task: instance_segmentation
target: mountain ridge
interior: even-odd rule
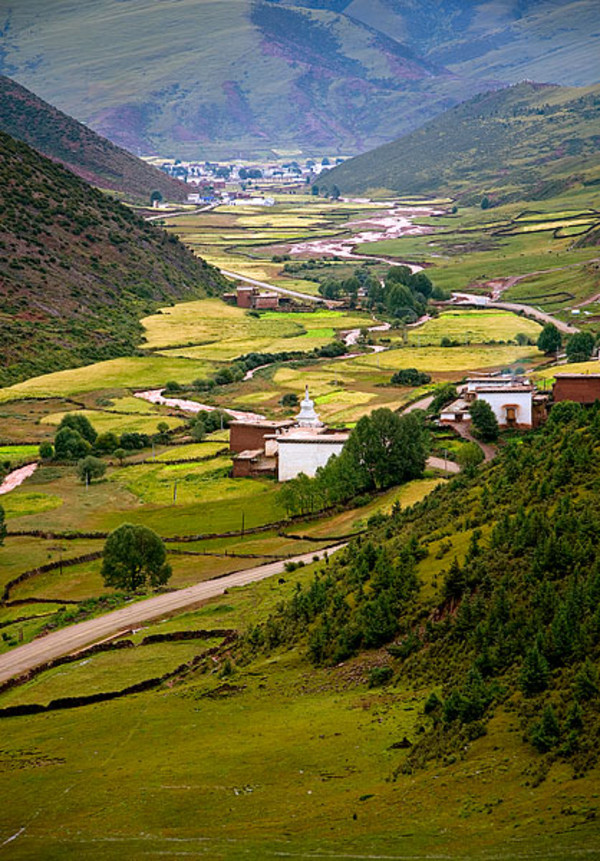
[[[130,198],[148,203],[153,190],[157,190],[167,199],[181,202],[187,199],[187,189],[185,184],[173,179],[135,156],[112,143],[84,125],[51,105],[8,77],[0,75],[0,129],[12,137],[22,141],[53,160],[61,163],[78,176],[91,184],[109,191],[119,192]]]
[[[437,117],[417,130],[381,147],[353,158],[328,173],[327,184],[336,184],[343,193],[360,193],[383,189],[402,194],[446,194],[477,203],[485,194],[493,194],[495,203],[541,193],[543,184],[555,181],[581,181],[589,169],[600,166],[600,136],[596,131],[600,117],[600,85],[586,88],[565,88],[552,85],[527,82],[493,92],[479,95]]]
[[[349,2],[275,2],[271,0],[184,0],[169,4],[140,0],[82,0],[78,5],[69,0],[50,5],[32,0],[27,5],[10,9],[4,22],[0,70],[132,152],[187,158],[216,158],[299,150],[307,154],[356,153],[390,141],[480,91],[527,78],[570,85],[587,85],[599,80],[597,8],[592,0],[580,0],[566,4],[543,0],[511,6],[476,1],[467,8],[457,0],[441,5],[433,0],[353,0]],[[112,44],[109,56],[101,46]]]

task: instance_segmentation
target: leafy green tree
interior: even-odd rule
[[[446,383],[436,387],[433,397],[433,400],[429,408],[429,411],[434,414],[438,413],[445,406],[454,400],[456,400],[458,396],[456,386],[451,383]]]
[[[54,449],[51,443],[47,441],[40,443],[39,450],[39,454],[42,460],[51,460],[54,456]]]
[[[5,517],[5,513],[4,509],[0,504],[0,545],[1,547],[7,534],[7,529]]]
[[[570,337],[566,346],[566,353],[568,362],[584,362],[590,360],[595,344],[594,337],[588,332],[578,332]]]
[[[162,202],[163,198],[163,197],[162,193],[158,190],[153,190],[150,195],[150,201],[152,205],[156,202]]]
[[[289,393],[284,394],[280,400],[280,405],[287,407],[296,407],[298,404],[298,397],[296,393],[291,393],[287,392]]]
[[[78,476],[83,483],[91,483],[95,478],[100,478],[105,474],[106,468],[106,464],[100,459],[91,455],[89,455],[78,462],[77,468]]]
[[[78,412],[66,414],[61,421],[58,429],[59,431],[65,428],[69,428],[78,432],[80,436],[92,445],[96,442],[97,434],[89,419],[84,415]]]
[[[494,413],[490,405],[485,400],[477,399],[469,405],[469,411],[475,435],[484,442],[493,442],[498,438],[499,430],[498,423]]]
[[[581,404],[570,401],[562,401],[553,405],[550,411],[548,419],[548,426],[572,424],[579,426],[585,421],[585,409]]]
[[[91,444],[76,430],[70,427],[63,427],[57,431],[54,444],[55,458],[59,460],[77,460],[86,456],[91,450]]]
[[[116,448],[113,452],[114,457],[116,457],[119,461],[120,465],[122,466],[125,458],[127,454],[125,450],[124,449],[119,447],[120,448]]]
[[[552,323],[547,323],[543,328],[537,340],[537,347],[546,354],[552,354],[557,352],[562,347],[562,337],[557,327]]]
[[[352,432],[341,456],[351,460],[357,473],[363,476],[364,489],[382,489],[419,476],[424,470],[427,454],[427,441],[423,422],[414,412],[401,416],[386,408],[381,408],[361,418]]]
[[[484,195],[481,201],[481,209],[483,210],[487,210],[490,206],[491,205],[489,197],[486,195]]]
[[[166,552],[163,541],[153,530],[141,525],[124,524],[110,533],[105,543],[101,573],[106,585],[131,591],[137,590],[149,583],[153,587],[165,584],[170,578],[172,571],[166,560]]]

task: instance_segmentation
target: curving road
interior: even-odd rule
[[[286,562],[301,562],[309,564],[315,556],[321,556],[324,551],[313,551],[293,558],[239,571],[217,579],[203,582],[190,587],[143,600],[99,617],[79,623],[49,634],[0,656],[0,683],[27,672],[53,659],[79,651],[92,644],[126,632],[147,622],[161,618],[173,612],[180,611],[222,594],[231,588],[247,585],[283,573]],[[347,545],[343,543],[326,548],[329,556]]]

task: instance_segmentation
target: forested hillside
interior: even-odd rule
[[[426,193],[467,197],[478,203],[485,194],[496,193],[496,199],[523,198],[534,199],[557,193],[574,182],[586,181],[586,173],[600,164],[600,86],[578,89],[528,83],[523,83],[497,92],[481,94],[450,110],[411,133],[394,142],[345,162],[327,176],[328,183],[337,184],[344,194],[384,188],[403,194]]]
[[[48,157],[61,163],[86,181],[101,188],[122,193],[128,198],[148,204],[153,191],[158,190],[167,200],[184,201],[188,198],[186,186],[117,146],[41,99],[31,92],[5,76],[0,76],[0,130],[27,144]]]
[[[600,485],[600,409],[586,413],[583,407],[567,402],[555,406],[544,429],[508,443],[496,461],[477,476],[458,476],[412,508],[370,521],[368,535],[353,542],[345,553],[320,571],[308,587],[302,588],[265,623],[249,631],[245,645],[254,650],[270,649],[296,642],[314,664],[334,665],[366,650],[382,649],[373,682],[405,682],[431,690],[422,717],[422,733],[413,739],[407,769],[419,768],[431,760],[455,754],[488,731],[489,719],[505,710],[518,714],[524,742],[544,754],[533,780],[542,780],[552,759],[570,760],[574,775],[586,771],[597,761],[600,748],[600,517],[597,502]]]
[[[530,0],[514,3],[377,0],[182,0],[167,3],[154,0],[58,0],[30,0],[9,6],[2,21],[0,70],[133,153],[199,158],[259,154],[299,148],[306,153],[357,153],[390,141],[477,92],[527,79],[579,86],[600,80],[596,0]]]
[[[0,206],[2,213],[0,232],[0,384],[5,385],[38,374],[132,353],[143,332],[138,320],[162,303],[211,294],[225,285],[221,274],[197,258],[174,237],[145,222],[126,207],[94,189],[66,169],[0,131]]]

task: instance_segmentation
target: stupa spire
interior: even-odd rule
[[[308,383],[305,386],[305,396],[301,403],[300,413],[296,416],[296,421],[299,427],[322,427],[322,423],[314,408],[314,402],[310,397]]]

